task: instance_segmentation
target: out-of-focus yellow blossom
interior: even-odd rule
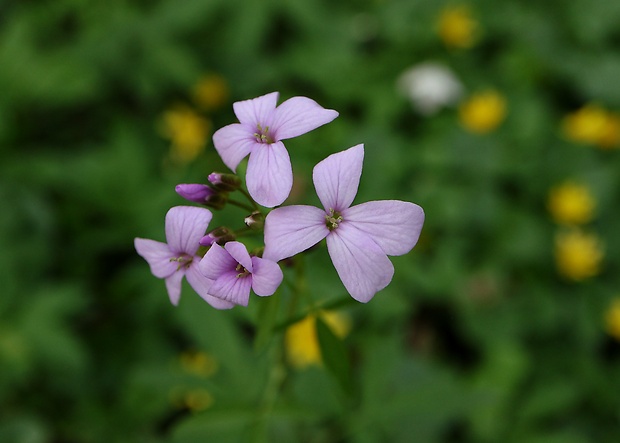
[[[597,143],[598,146],[603,149],[614,149],[620,147],[620,115],[613,113],[608,113],[608,115],[605,126]]]
[[[605,319],[605,326],[607,333],[620,342],[620,298],[615,298],[612,302],[605,314],[604,321]]]
[[[557,223],[562,224],[574,225],[587,223],[592,220],[596,202],[588,187],[572,181],[568,181],[551,189],[548,198],[548,208],[553,218]]]
[[[177,386],[171,390],[169,396],[172,403],[179,408],[186,408],[194,412],[199,412],[207,409],[214,404],[214,398],[210,392],[203,388],[192,388],[188,389],[183,387]]]
[[[171,152],[172,159],[183,163],[188,163],[195,159],[203,150],[209,136],[211,125],[209,121],[197,113],[191,108],[185,105],[176,105],[164,113],[162,132],[164,136],[170,139],[172,143]]]
[[[184,400],[187,408],[194,412],[204,411],[214,404],[214,397],[205,389],[194,389],[186,393]]]
[[[599,105],[593,104],[587,104],[578,110],[570,114],[565,117],[562,126],[563,131],[566,137],[571,140],[580,143],[595,145],[607,149],[620,146],[620,116],[610,112]]]
[[[504,120],[506,113],[506,101],[504,97],[495,91],[485,91],[472,96],[459,107],[459,116],[461,124],[467,129],[472,132],[480,134],[488,133],[492,131]]]
[[[219,108],[227,103],[229,96],[229,91],[228,84],[224,78],[217,74],[210,74],[202,77],[194,86],[192,92],[192,96],[195,102],[200,108],[208,111]]]
[[[214,358],[205,352],[197,351],[189,351],[181,354],[180,359],[181,365],[186,372],[204,377],[208,377],[216,373],[218,368],[218,363]]]
[[[576,229],[560,233],[556,236],[555,247],[555,251],[556,265],[559,273],[569,279],[575,281],[581,281],[599,274],[604,254],[602,242],[596,234],[586,233]]]
[[[449,47],[460,48],[471,48],[476,42],[479,35],[479,27],[478,23],[472,16],[469,7],[465,5],[447,6],[441,13],[438,23],[438,32],[445,45]]]
[[[306,367],[312,365],[318,365],[322,364],[322,360],[316,328],[316,314],[310,314],[302,320],[288,327],[285,334],[285,343],[288,361],[294,366],[300,368]],[[332,311],[321,311],[319,314],[320,318],[329,326],[335,335],[342,338],[346,336],[350,330],[351,326],[349,318],[340,313]]]

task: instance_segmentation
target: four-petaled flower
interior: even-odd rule
[[[421,207],[412,203],[393,200],[373,201],[350,207],[357,192],[362,170],[364,152],[363,145],[357,145],[347,150],[331,155],[316,165],[313,171],[313,183],[324,209],[304,205],[283,207],[272,210],[265,219],[265,248],[263,256],[267,259],[277,261],[294,255],[307,249],[326,237],[328,251],[337,272],[347,290],[353,298],[361,302],[367,302],[380,290],[386,287],[392,279],[394,268],[387,255],[404,255],[417,244],[424,220],[424,213]]]
[[[273,261],[254,256],[250,256],[246,248],[242,243],[235,241],[229,241],[222,247],[215,243],[209,249],[199,264],[200,271],[207,277],[215,281],[209,290],[209,294],[235,304],[247,306],[251,288],[258,296],[268,296],[273,294],[281,283],[283,278],[283,274],[278,264]]]
[[[141,238],[135,238],[134,244],[137,251],[148,263],[152,273],[155,277],[165,279],[168,294],[173,305],[177,305],[180,298],[183,275],[192,287],[204,300],[217,309],[231,309],[235,304],[210,295],[209,290],[213,282],[200,273],[198,266],[201,257],[196,255],[199,246],[199,241],[205,233],[212,216],[211,212],[206,208],[183,206],[178,206],[170,209],[165,218],[165,230],[167,243]]]
[[[216,131],[213,136],[214,145],[223,161],[231,170],[235,171],[240,161],[249,154],[246,178],[248,191],[255,201],[267,208],[281,205],[291,192],[293,181],[292,167],[288,153],[282,141],[308,132],[330,122],[338,116],[337,111],[325,109],[311,99],[304,97],[292,97],[276,107],[278,91],[257,98],[233,103],[233,109],[240,123],[231,124]]]

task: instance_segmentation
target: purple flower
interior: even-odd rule
[[[251,288],[258,296],[268,296],[273,294],[281,283],[283,278],[282,272],[279,266],[273,261],[257,257],[251,257],[243,244],[236,241],[228,242],[222,247],[214,243],[199,264],[200,271],[208,278],[214,280],[209,293],[224,300],[247,307]]]
[[[267,207],[273,207],[281,204],[288,196],[292,187],[293,177],[290,159],[282,140],[298,136],[317,128],[335,119],[338,115],[337,111],[325,109],[309,98],[301,97],[292,97],[276,107],[279,93],[275,92],[254,99],[233,103],[234,111],[240,123],[231,124],[216,131],[213,136],[214,145],[224,163],[235,172],[239,162],[249,154],[246,181],[249,192],[256,202]]]
[[[137,251],[148,263],[152,273],[155,277],[165,279],[168,294],[173,305],[177,305],[180,299],[182,280],[184,275],[192,287],[204,300],[217,309],[229,309],[235,305],[210,295],[209,290],[213,282],[202,275],[197,268],[201,257],[196,255],[199,245],[199,241],[204,234],[212,217],[211,212],[206,208],[183,206],[178,206],[170,209],[166,215],[165,222],[166,243],[148,239],[136,238],[134,244]]]
[[[417,242],[424,220],[424,213],[421,207],[412,203],[393,200],[373,201],[350,207],[357,192],[361,175],[364,152],[363,145],[358,145],[347,150],[331,155],[316,165],[313,172],[314,185],[324,209],[308,206],[290,206],[274,209],[268,215],[265,222],[265,243],[264,258],[276,261],[292,256],[307,249],[326,237],[329,255],[345,287],[354,299],[364,303],[369,301],[376,292],[386,287],[392,279],[394,268],[387,255],[403,255],[410,251]]]

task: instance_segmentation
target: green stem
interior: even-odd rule
[[[317,307],[310,290],[309,292],[305,271],[305,264],[304,260],[305,258],[302,254],[298,254],[295,258],[295,262],[294,262],[296,274],[295,282],[294,295],[292,305],[301,298],[305,298],[310,308],[310,312],[316,311]],[[295,314],[293,310],[289,315]]]
[[[253,208],[252,210],[257,210],[259,209],[258,206],[254,200],[245,189],[241,188],[239,188],[239,190],[248,200],[251,204]]]
[[[272,354],[273,362],[258,410],[253,436],[254,443],[265,443],[270,441],[268,437],[268,421],[278,397],[282,385],[286,375],[286,369],[283,360],[283,340],[279,340]]]
[[[260,234],[262,231],[250,229],[251,228],[243,228],[234,232],[236,238],[237,237],[241,237],[256,234]]]
[[[227,202],[236,206],[246,210],[250,212],[252,212],[256,209],[255,208],[245,204],[229,198]]]

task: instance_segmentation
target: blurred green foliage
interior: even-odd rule
[[[429,0],[274,1],[197,0],[171,1],[4,0],[0,5],[0,277],[0,441],[10,443],[171,442],[503,442],[554,443],[617,442],[620,436],[620,345],[605,333],[604,312],[618,293],[620,153],[574,143],[561,134],[562,117],[590,102],[620,111],[620,2],[601,0],[474,2],[468,5],[481,33],[474,47],[448,49],[437,34],[437,19],[448,3]],[[366,158],[358,200],[401,199],[419,203],[428,214],[421,241],[409,255],[392,258],[397,270],[392,284],[367,305],[345,303],[342,308],[354,322],[343,346],[321,322],[323,344],[333,342],[328,367],[341,344],[348,358],[349,393],[322,366],[295,369],[284,362],[281,330],[269,339],[257,319],[284,310],[253,297],[250,308],[216,312],[185,287],[179,308],[170,306],[163,282],[154,278],[133,248],[134,236],[163,240],[163,219],[168,207],[184,203],[173,191],[178,182],[204,182],[209,171],[225,169],[211,145],[189,165],[170,161],[169,143],[158,131],[163,113],[177,102],[192,105],[191,88],[204,74],[222,75],[231,93],[226,104],[205,114],[215,129],[235,121],[231,102],[279,90],[283,99],[302,94],[341,114],[333,123],[287,143],[297,179],[290,202],[318,203],[311,184],[312,166],[331,153],[365,142]],[[461,126],[454,108],[421,117],[396,89],[397,79],[406,68],[432,59],[452,68],[468,94],[491,88],[506,97],[506,120],[490,134],[474,135]],[[598,204],[592,225],[606,246],[601,274],[584,282],[572,282],[556,273],[553,252],[556,227],[545,209],[549,188],[569,177],[588,183]],[[348,298],[323,247],[306,257],[306,287],[317,303]],[[193,351],[217,363],[214,373],[197,370],[182,359]],[[215,216],[215,223],[235,223],[247,214],[235,209]],[[277,295],[285,306],[292,293],[286,288]]]

